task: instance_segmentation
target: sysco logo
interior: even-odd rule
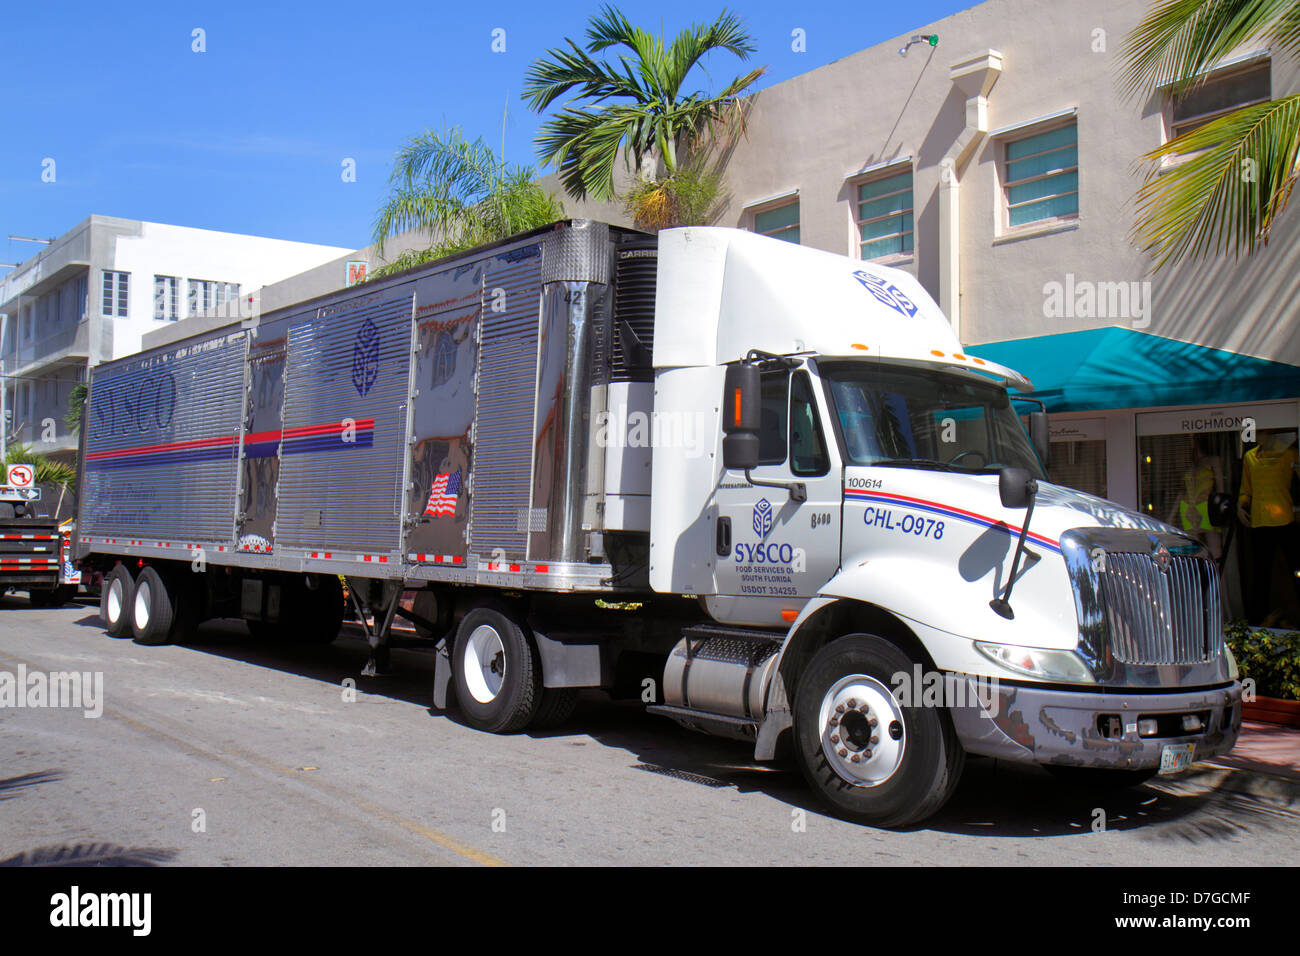
[[[918,308],[904,293],[895,286],[884,279],[870,274],[865,271],[860,270],[853,273],[853,277],[880,302],[909,318],[916,315]]]

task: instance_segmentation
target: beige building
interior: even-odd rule
[[[1247,469],[1251,419],[1277,453],[1282,469],[1294,458],[1300,374],[1300,202],[1293,202],[1264,249],[1244,260],[1222,257],[1152,272],[1150,260],[1131,243],[1140,155],[1227,109],[1300,92],[1300,65],[1260,44],[1243,47],[1216,65],[1202,85],[1178,101],[1163,92],[1145,100],[1123,96],[1117,85],[1126,37],[1151,5],[1133,0],[1077,0],[1069,2],[989,1],[761,91],[754,96],[746,133],[725,167],[729,201],[719,221],[843,254],[875,259],[913,273],[941,305],[970,351],[1014,366],[1032,378],[1053,420],[1052,477],[1198,532],[1214,550],[1223,550],[1229,523],[1202,514],[1215,490],[1236,497]],[[1299,624],[1294,589],[1300,546],[1284,561],[1280,547],[1298,536],[1290,494],[1274,490],[1287,517],[1284,533],[1235,527],[1224,568],[1232,606],[1240,614],[1251,596],[1257,620],[1285,604]],[[619,217],[620,210],[570,203],[570,212],[601,218]]]

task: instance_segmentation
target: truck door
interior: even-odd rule
[[[839,568],[842,501],[841,469],[812,379],[808,370],[778,366],[767,369],[761,375],[762,409],[759,467],[750,472],[756,480],[804,484],[807,500],[795,501],[786,488],[749,484],[742,473],[724,472],[715,496],[715,586],[717,595],[769,598],[778,622],[782,602],[795,607],[818,590]]]

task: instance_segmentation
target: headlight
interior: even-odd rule
[[[1010,645],[982,642],[974,642],[975,649],[994,663],[1009,671],[1042,680],[1050,680],[1077,683],[1096,683],[1095,678],[1083,660],[1073,651],[1021,647]]]
[[[1224,651],[1228,664],[1228,673],[1229,679],[1234,680],[1239,679],[1240,673],[1235,657],[1225,639],[1223,646]]]

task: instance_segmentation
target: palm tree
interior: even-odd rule
[[[82,419],[85,400],[88,394],[88,383],[80,382],[70,391],[68,401],[68,408],[65,418],[65,423],[74,434],[79,432]]]
[[[539,114],[569,92],[577,95],[542,124],[537,140],[541,162],[555,164],[567,192],[576,199],[592,198],[606,203],[615,197],[614,170],[620,150],[634,161],[642,182],[677,183],[650,194],[650,204],[682,202],[674,196],[695,191],[715,173],[700,165],[700,154],[721,129],[743,123],[741,93],[766,72],[762,66],[730,81],[717,94],[682,89],[708,53],[723,49],[746,61],[756,48],[739,17],[724,10],[713,23],[692,25],[666,44],[664,37],[633,26],[617,8],[607,5],[588,24],[585,47],[568,38],[566,48],[554,48],[532,64],[525,78],[524,99]],[[617,62],[597,55],[620,49]],[[647,171],[647,160],[655,163],[653,172]]]
[[[1143,155],[1144,181],[1137,195],[1138,214],[1133,238],[1156,259],[1157,268],[1186,257],[1201,258],[1226,252],[1251,254],[1268,240],[1269,233],[1289,199],[1300,168],[1300,94],[1243,107],[1190,130]],[[1195,87],[1208,69],[1246,41],[1264,39],[1274,50],[1300,53],[1300,0],[1158,0],[1128,38],[1120,84],[1129,94],[1148,97],[1162,90],[1177,98]]]
[[[378,254],[382,256],[387,241],[399,233],[418,228],[432,236],[429,248],[405,251],[370,276],[375,279],[443,256],[543,226],[564,217],[563,205],[536,183],[534,169],[499,161],[481,138],[469,142],[458,127],[440,134],[431,130],[409,140],[397,155],[390,179],[390,196],[378,215],[373,232]]]
[[[34,485],[56,484],[70,489],[76,482],[76,471],[71,466],[55,461],[25,445],[8,445],[4,465],[27,464],[34,468]]]

